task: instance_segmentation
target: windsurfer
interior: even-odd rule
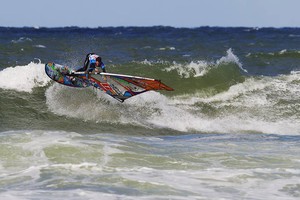
[[[84,66],[78,70],[77,71],[77,72],[84,71],[87,73],[89,72],[93,72],[95,69],[95,72],[99,72],[99,68],[101,68],[102,72],[106,72],[105,66],[100,56],[94,53],[90,53],[86,55],[86,58],[84,62]]]

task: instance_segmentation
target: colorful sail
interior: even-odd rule
[[[174,89],[167,86],[158,80],[142,77],[132,76],[119,74],[105,73],[95,73],[91,74],[89,79],[92,85],[97,88],[102,90],[111,96],[115,98],[120,101],[123,101],[131,97],[142,93],[151,90],[166,90],[170,91]]]
[[[146,92],[150,90],[163,90],[172,91],[173,89],[163,83],[159,80],[149,78],[134,76],[118,74],[108,73],[91,73],[87,74],[84,72],[74,72],[66,67],[52,63],[45,64],[45,70],[48,76],[52,79],[60,83],[68,86],[77,87],[85,87],[92,86],[105,92],[105,93],[122,102],[127,99],[133,96]]]

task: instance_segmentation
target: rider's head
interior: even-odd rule
[[[100,65],[102,61],[101,57],[97,57],[96,60],[96,66],[100,66]]]

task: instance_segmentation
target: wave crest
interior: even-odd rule
[[[15,90],[21,92],[32,92],[33,88],[46,86],[50,79],[45,73],[44,71],[44,67],[45,65],[40,62],[38,63],[31,62],[27,65],[22,66],[10,67],[6,68],[1,71],[0,72],[0,88],[4,89]]]
[[[242,71],[247,72],[247,70],[242,67],[242,63],[240,62],[238,57],[233,53],[231,48],[226,51],[227,55],[223,57],[216,61],[209,62],[209,61],[202,60],[198,61],[193,61],[188,64],[184,65],[185,64],[179,64],[175,62],[174,61],[174,65],[164,69],[164,70],[168,72],[173,71],[177,71],[178,75],[183,78],[198,77],[206,75],[210,70],[214,68],[218,68],[220,66],[232,63],[238,66]]]

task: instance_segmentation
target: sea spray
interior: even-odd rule
[[[211,69],[218,68],[219,66],[228,64],[232,63],[237,65],[242,71],[247,72],[242,66],[240,62],[238,57],[232,52],[232,48],[227,50],[227,55],[214,62],[214,61],[211,62],[203,60],[197,61],[193,61],[185,65],[181,64],[177,64],[176,62],[171,66],[164,69],[164,70],[170,72],[168,71],[176,70],[179,75],[183,78],[197,77],[206,75]]]
[[[227,200],[254,199],[299,200],[300,158],[300,89],[299,28],[236,28],[216,27],[178,28],[158,27],[115,27],[81,28],[77,27],[41,28],[28,27],[22,28],[0,27],[0,168],[1,199],[61,199],[65,200],[106,199],[183,199],[222,199]],[[84,57],[89,52],[99,53],[106,65],[108,72],[149,77],[159,79],[176,89],[169,93],[150,91],[131,98],[121,103],[102,92],[91,87],[85,89],[66,87],[51,80],[44,73],[44,64],[50,62],[71,66],[82,66]],[[32,64],[33,58],[40,58],[40,63]]]
[[[27,65],[22,66],[8,67],[1,71],[0,72],[0,88],[5,89],[9,89],[24,92],[32,92],[33,88],[46,86],[50,81],[48,77],[45,73],[44,65],[45,64],[32,62]]]

